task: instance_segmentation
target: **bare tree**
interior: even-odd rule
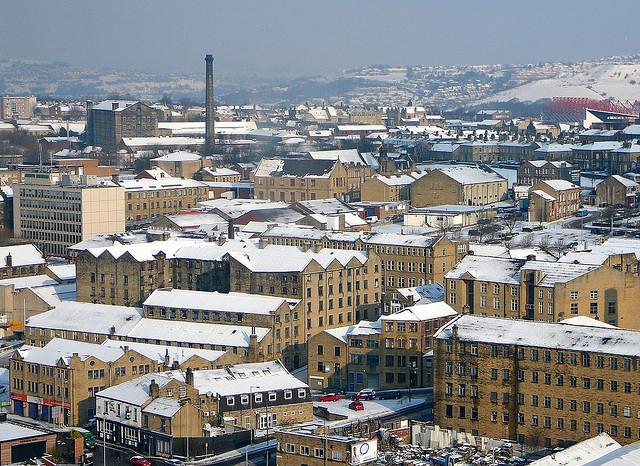
[[[519,241],[519,247],[523,248],[527,248],[532,246],[534,242],[534,237],[532,233],[526,233],[528,234],[522,236]]]
[[[501,218],[501,222],[508,230],[510,235],[513,234],[513,230],[516,225],[517,222],[515,214],[509,214]]]
[[[498,231],[500,231],[500,227],[497,223],[494,218],[483,218],[478,222],[479,242],[482,243],[484,238],[488,237],[493,238]]]

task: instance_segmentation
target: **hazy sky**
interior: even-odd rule
[[[275,76],[334,74],[346,68],[375,63],[411,64],[525,63],[544,61],[570,61],[616,54],[633,54],[639,51],[637,25],[640,1],[634,0],[359,0],[0,0],[0,58],[17,58],[50,61],[61,60],[77,65],[158,71],[200,71],[204,68],[203,55],[212,51],[216,57],[216,72],[219,76],[260,75]]]

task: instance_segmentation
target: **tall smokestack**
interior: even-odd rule
[[[206,127],[205,150],[205,154],[212,154],[215,146],[215,119],[214,96],[213,62],[214,60],[213,55],[207,54],[205,58],[206,66],[206,99],[205,103],[206,109]]]

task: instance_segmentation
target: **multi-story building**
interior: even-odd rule
[[[635,311],[635,304],[640,298],[640,287],[638,282],[637,269],[631,268],[632,262],[618,262],[619,256],[611,256],[600,265],[584,264],[569,262],[551,262],[468,255],[457,264],[445,277],[445,301],[460,313],[519,319],[540,320],[553,322],[576,316],[585,316],[627,328],[640,328],[640,322]]]
[[[517,179],[518,184],[531,186],[541,181],[550,180],[565,180],[579,185],[580,179],[580,172],[579,168],[565,161],[529,160],[524,160],[518,168]]]
[[[7,96],[0,96],[0,120],[9,120],[30,119],[33,117],[34,111],[37,105],[37,98],[34,96],[19,97]]]
[[[99,146],[113,151],[120,145],[122,138],[147,137],[154,137],[159,135],[156,110],[139,101],[107,100],[95,105],[87,101],[87,131],[88,143],[94,146]]]
[[[54,173],[25,173],[23,182],[13,186],[14,237],[32,241],[45,255],[66,256],[70,246],[99,234],[123,233],[125,228],[124,189],[111,183],[101,183],[95,176],[77,176]]]
[[[640,186],[637,182],[619,175],[612,175],[596,185],[596,205],[621,206],[635,208],[640,200]]]
[[[361,192],[363,183],[372,176],[373,172],[371,165],[356,149],[347,149],[343,150],[312,151],[308,153],[309,157],[314,160],[328,160],[339,161],[344,167],[347,173],[347,192],[344,199],[351,201],[359,201],[362,199]]]
[[[121,383],[144,374],[175,368],[216,368],[230,362],[225,352],[134,343],[132,348],[127,343],[108,340],[101,344],[54,338],[43,347],[24,346],[15,352],[10,361],[10,374],[11,378],[10,393],[13,413],[19,415],[63,425],[82,425],[95,415],[95,394],[102,389]]]
[[[228,352],[235,362],[254,362],[273,359],[275,355],[268,353],[274,345],[272,329],[262,327],[176,320],[175,321],[143,317],[143,309],[127,307],[65,301],[50,310],[27,318],[25,341],[32,346],[43,346],[54,338],[59,338],[92,343],[101,343],[108,339],[112,339],[122,342],[142,343]]]
[[[306,360],[306,343],[309,337],[323,329],[339,327],[366,319],[376,318],[381,314],[382,278],[381,264],[377,255],[361,251],[325,249],[315,252],[310,250],[303,252],[297,248],[270,245],[260,249],[241,251],[231,251],[226,259],[229,263],[231,291],[269,295],[299,300],[298,309],[292,312],[292,322],[281,330],[277,326],[275,334],[276,354],[286,347],[294,349],[292,361],[286,353],[283,358],[287,366],[298,367]]]
[[[432,337],[439,328],[457,315],[456,311],[444,302],[437,302],[428,304],[416,305],[396,313],[381,316],[380,355],[380,389],[421,387],[432,385],[432,373],[431,360],[427,355],[433,348]]]
[[[205,163],[206,159],[199,154],[186,151],[177,151],[150,160],[150,164],[151,168],[158,168],[164,171],[173,177],[191,179],[202,168]]]
[[[371,439],[324,434],[319,426],[311,425],[300,428],[278,429],[276,433],[277,446],[276,451],[276,463],[284,465],[330,466],[345,466],[374,464],[378,456],[378,450],[377,439]]]
[[[223,369],[174,371],[145,375],[99,392],[96,401],[99,437],[105,436],[111,442],[155,455],[168,456],[175,452],[173,439],[187,437],[210,437],[212,429],[228,423],[251,429],[268,429],[312,420],[312,405],[309,387],[294,377],[277,361],[271,362],[230,366]],[[200,445],[201,453],[195,441],[191,451],[192,455],[205,454],[204,442]]]
[[[193,242],[187,241],[156,241],[149,243],[139,243],[127,245],[120,245],[104,248],[91,248],[80,251],[76,257],[77,301],[128,306],[139,306],[156,288],[173,287],[173,263],[171,259],[180,248]]]
[[[410,188],[412,183],[417,179],[409,174],[401,174],[389,176],[377,175],[365,180],[362,186],[362,191],[361,198],[364,201],[391,202],[406,200],[410,200]]]
[[[263,340],[265,348],[255,355],[250,355],[250,359],[256,360],[260,358],[284,358],[287,364],[293,359],[294,349],[279,343],[274,346],[273,338],[277,335],[293,335],[294,317],[299,314],[298,300],[271,296],[232,292],[226,293],[172,289],[156,289],[143,303],[144,316],[149,318],[183,322],[197,322],[233,326],[254,327],[270,330],[270,338]]]
[[[310,337],[308,343],[307,367],[310,388],[318,390],[325,389],[352,391],[358,391],[364,388],[379,389],[379,367],[380,357],[379,350],[381,329],[379,320],[374,322],[363,320],[355,324],[322,331]]]
[[[533,185],[529,192],[529,221],[534,222],[551,222],[574,215],[580,209],[580,187],[566,180],[544,180]]]
[[[194,208],[198,203],[208,199],[208,188],[204,183],[191,179],[186,179],[174,177],[161,177],[157,179],[140,178],[140,179],[119,181],[119,185],[124,188],[126,199],[126,223],[133,223],[153,219],[168,214],[174,214],[184,209]]]
[[[205,167],[198,173],[197,178],[202,181],[229,183],[241,182],[242,177],[241,173],[237,171],[230,168],[220,167],[212,168],[214,167]]]
[[[378,390],[432,386],[432,374],[431,359],[427,356],[432,348],[432,335],[443,325],[458,314],[451,307],[442,302],[412,306],[396,313],[383,316],[376,322],[361,321],[357,324],[323,331],[314,335],[309,339],[308,350],[308,374],[310,386],[315,389],[327,389],[357,391],[367,387]]]
[[[254,198],[259,199],[292,202],[329,198],[344,199],[349,189],[349,181],[347,171],[343,164],[339,161],[333,160],[285,159],[272,159],[262,158],[254,174]]]
[[[450,204],[465,205],[485,205],[501,201],[507,196],[507,180],[496,173],[487,169],[465,166],[450,166],[432,170],[411,184],[411,198],[413,207],[424,207]]]
[[[467,253],[468,245],[467,241],[453,241],[445,236],[437,236],[407,235],[387,233],[362,233],[332,232],[283,226],[274,226],[261,233],[261,240],[271,244],[312,248],[328,248],[354,250],[365,250],[375,254],[380,258],[383,272],[383,289],[385,306],[391,311],[400,309],[399,298],[396,293],[396,289],[438,283],[443,284],[445,274]]]
[[[638,368],[640,364],[637,348],[640,343],[640,333],[615,327],[588,319],[581,319],[573,323],[545,323],[465,315],[452,321],[435,335],[434,362],[434,422],[443,427],[489,437],[511,439],[527,445],[563,446],[584,440],[604,431],[619,442],[624,444],[637,441],[640,436],[640,422],[638,418],[637,387],[640,382]]]

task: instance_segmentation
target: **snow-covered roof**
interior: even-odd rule
[[[564,324],[575,325],[588,326],[606,328],[616,328],[616,327],[605,322],[594,319],[587,316],[576,316],[574,317],[568,318],[559,322]]]
[[[51,432],[42,431],[9,422],[0,422],[0,442],[7,442],[15,440],[24,439],[40,436],[51,435]]]
[[[152,344],[136,342],[106,339],[101,346],[116,348],[122,348],[126,347],[141,354],[142,355],[159,362],[164,362],[165,356],[169,357],[170,363],[176,362],[182,364],[194,356],[198,356],[207,361],[213,362],[223,356],[227,352],[213,350],[180,346],[175,346]]]
[[[556,191],[562,191],[576,189],[580,187],[566,180],[560,179],[554,179],[552,180],[545,180],[540,182],[548,186],[552,189]]]
[[[467,255],[457,263],[455,267],[446,274],[444,278],[453,279],[460,279],[467,273],[479,281],[494,282],[512,284],[520,284],[520,270],[524,261],[507,258],[493,257],[487,257],[471,255]]]
[[[138,101],[126,100],[106,100],[92,106],[92,109],[97,110],[122,111],[129,107],[138,103]]]
[[[619,443],[609,436],[605,431],[598,435],[573,445],[561,451],[557,451],[551,454],[533,462],[529,466],[584,466],[588,464],[592,466],[610,464],[599,460],[612,451],[616,455],[621,447]],[[620,466],[632,463],[619,463]]]
[[[539,190],[534,190],[530,191],[530,194],[534,194],[548,201],[555,201],[556,199],[555,197],[550,194],[546,193],[545,191]]]
[[[96,344],[68,339],[54,338],[43,347],[38,347],[26,345],[17,350],[24,361],[30,363],[52,366],[56,365],[58,361],[63,360],[65,364],[69,364],[71,358],[75,353],[83,361],[88,359],[94,357],[104,362],[114,362],[124,354],[124,350],[118,347],[109,347]]]
[[[311,250],[305,251],[290,247],[284,246],[269,245],[263,249],[257,249],[252,251],[240,252],[233,251],[228,254],[253,272],[299,272],[305,269],[312,261],[325,269],[332,263],[336,261],[344,267],[354,259],[361,264],[365,264],[369,258],[367,252],[362,251],[331,249],[325,248],[316,253]]]
[[[344,149],[342,150],[310,151],[309,155],[312,159],[321,160],[340,160],[343,164],[366,165],[366,163],[360,155],[357,149]]]
[[[288,300],[280,297],[233,292],[225,293],[164,288],[154,290],[152,294],[144,301],[143,305],[165,308],[176,308],[239,313],[272,315]]]
[[[42,253],[32,244],[24,244],[20,245],[16,245],[0,247],[0,268],[8,267],[7,261],[9,254],[11,257],[12,267],[38,265],[40,265],[45,263]]]
[[[376,175],[374,178],[380,181],[384,184],[388,186],[407,186],[413,183],[416,179],[410,175],[404,174],[390,176]]]
[[[152,159],[152,161],[167,162],[176,162],[197,161],[201,160],[201,156],[199,154],[186,151],[177,151]]]
[[[204,170],[210,174],[214,176],[238,176],[241,174],[240,173],[236,171],[229,168],[221,167],[214,168],[210,167],[206,167]]]
[[[106,252],[116,259],[127,253],[131,255],[136,261],[151,261],[156,259],[156,255],[163,253],[169,258],[174,257],[179,250],[183,247],[201,245],[205,243],[201,240],[197,239],[184,239],[171,239],[164,241],[156,241],[145,243],[123,244],[117,243],[109,247],[88,248],[86,251],[96,257]]]
[[[235,325],[167,320],[162,319],[142,318],[137,321],[135,325],[125,332],[116,332],[117,335],[132,339],[154,341],[158,340],[166,342],[218,346],[227,346],[245,348],[249,347],[250,336],[254,329],[259,342],[270,332],[270,328]]]
[[[34,275],[30,276],[26,276],[13,278],[9,278],[0,280],[0,286],[4,286],[13,285],[15,290],[27,288],[34,288],[51,286],[59,284],[58,282],[52,278],[46,275]]]
[[[492,171],[474,167],[457,165],[455,166],[440,166],[436,169],[456,181],[462,184],[475,184],[491,182],[506,182],[507,180],[497,173]]]
[[[598,266],[581,264],[558,262],[534,261],[527,261],[520,270],[525,271],[535,271],[541,274],[540,279],[535,281],[537,286],[546,286],[550,287],[557,283],[565,283],[590,272],[598,268]]]
[[[185,188],[207,187],[204,183],[196,180],[168,176],[170,177],[162,177],[155,179],[142,178],[138,179],[129,179],[119,181],[119,185],[123,187],[126,192],[151,191],[154,190],[171,190]]]
[[[253,392],[266,392],[276,390],[308,389],[308,385],[302,382],[287,371],[279,361],[270,361],[261,363],[240,364],[220,369],[198,370],[193,371],[193,386],[200,395],[209,394],[220,396],[228,396]],[[186,377],[185,371],[179,370],[175,370],[152,374],[148,374],[101,391],[97,396],[141,406],[145,406],[151,399],[149,392],[149,387],[152,380],[162,387],[175,380],[185,383]],[[170,409],[166,407],[159,407],[151,409]]]
[[[396,313],[381,316],[382,322],[391,321],[427,321],[447,317],[451,317],[457,315],[457,313],[451,306],[444,302],[440,301],[426,304],[418,304],[404,309]]]
[[[611,175],[611,178],[620,183],[624,186],[628,188],[632,188],[637,187],[640,185],[634,181],[622,176],[618,175]]]
[[[63,301],[53,309],[28,318],[26,323],[28,327],[56,329],[109,335],[113,326],[116,334],[125,335],[142,319],[142,309],[131,307],[68,301]]]
[[[527,346],[560,350],[577,351],[584,351],[633,357],[640,357],[640,331],[623,329],[615,327],[609,328],[534,321],[506,319],[481,316],[468,314],[459,316],[440,329],[433,337],[440,339],[448,339],[452,337],[453,327],[457,326],[458,338],[462,341],[473,341],[509,345]]]
[[[182,406],[179,401],[169,398],[165,398],[159,397],[154,399],[142,409],[143,413],[155,415],[163,417],[172,417],[179,411]]]
[[[432,302],[444,301],[444,288],[441,284],[433,283],[434,284],[423,285],[415,287],[403,288],[398,288],[396,291],[406,299],[410,298],[417,304],[424,304]]]
[[[180,137],[132,137],[128,138],[122,138],[123,143],[127,146],[132,147],[155,146],[171,147],[174,146],[195,146],[204,144],[204,138]]]
[[[376,321],[372,321],[362,320],[356,324],[324,330],[325,332],[346,343],[348,342],[348,336],[360,336],[379,335],[381,332],[381,327],[380,320]]]

